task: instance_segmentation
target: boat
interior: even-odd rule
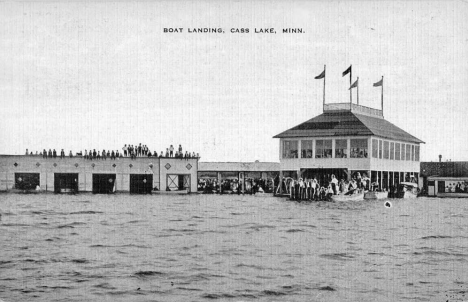
[[[369,200],[375,200],[384,199],[388,198],[388,192],[370,191],[368,191],[364,193],[364,199]]]
[[[400,198],[409,199],[416,198],[418,195],[418,191],[419,189],[417,183],[409,182],[401,182],[398,187],[398,192],[397,190],[396,198]]]
[[[43,192],[40,190],[25,190],[12,188],[12,189],[5,191],[11,193],[28,194],[38,194]]]
[[[188,194],[188,190],[186,189],[182,189],[184,190],[165,191],[152,191],[152,194],[161,195],[184,195]]]
[[[355,193],[350,195],[340,194],[336,195],[332,195],[330,196],[330,200],[336,202],[357,201],[361,201],[364,200],[364,192],[358,192],[360,193]]]

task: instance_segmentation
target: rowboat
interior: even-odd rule
[[[356,201],[360,201],[364,200],[364,192],[359,192],[361,193],[356,193],[349,195],[340,194],[338,195],[331,195],[330,197],[331,201],[337,202]]]
[[[364,199],[369,200],[375,200],[384,199],[388,198],[388,192],[384,192],[370,191],[366,191],[364,195]]]

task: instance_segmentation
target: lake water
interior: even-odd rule
[[[419,198],[415,200],[392,200],[392,207],[386,207],[383,201],[299,203],[272,197],[203,195],[175,196],[97,195],[83,194],[74,196],[45,194],[40,195],[0,194],[0,301],[13,301],[313,301],[468,301],[468,199]]]

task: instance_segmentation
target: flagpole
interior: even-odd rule
[[[359,81],[358,83],[359,77],[357,77],[357,105],[359,105]]]
[[[352,65],[350,65],[350,87],[352,83]],[[350,90],[350,104],[352,104],[352,90]],[[351,105],[350,106],[351,108]]]
[[[383,117],[383,109],[384,111],[383,102],[383,75],[381,81],[382,81],[381,90],[381,101],[382,115]]]
[[[326,65],[324,65],[324,72],[325,72],[324,76],[324,80],[323,93],[323,111],[325,107],[325,87],[326,83],[325,85],[326,79]]]

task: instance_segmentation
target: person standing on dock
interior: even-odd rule
[[[125,157],[127,157],[127,146],[126,143],[122,149]]]
[[[306,177],[305,182],[306,189],[305,192],[305,199],[308,200],[309,200],[311,195],[310,196],[311,190],[311,179],[307,179]]]
[[[169,152],[170,150],[169,156],[172,157],[173,157],[174,148],[173,145],[170,145]]]
[[[304,199],[304,191],[305,187],[304,180],[301,178],[299,178],[299,199]]]
[[[362,180],[361,176],[359,172],[357,172],[355,178],[356,178],[357,188],[361,189],[362,187]]]
[[[333,173],[331,176],[331,179],[330,184],[333,191],[333,195],[337,195],[338,181]]]

